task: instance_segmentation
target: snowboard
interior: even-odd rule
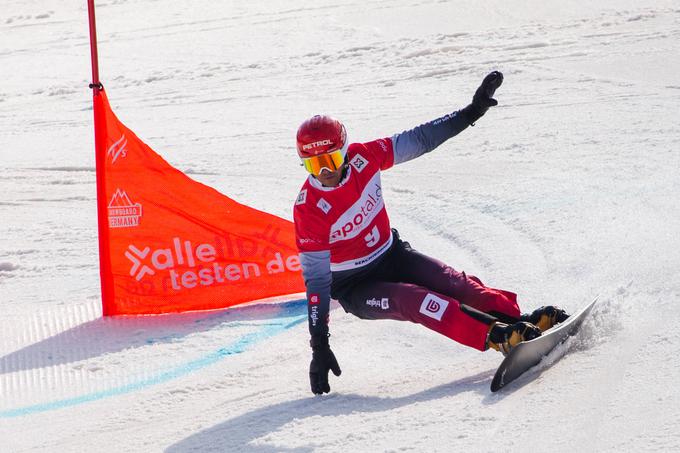
[[[596,298],[579,311],[571,315],[568,319],[546,331],[540,337],[519,344],[509,352],[497,370],[491,383],[491,391],[496,392],[536,365],[557,346],[562,343],[570,336],[575,335],[584,320],[588,316],[596,302]]]

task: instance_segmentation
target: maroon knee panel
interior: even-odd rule
[[[461,309],[460,302],[453,298],[414,284],[394,282],[373,282],[359,285],[352,291],[350,297],[340,301],[344,308],[349,312],[363,319],[389,319],[415,322],[446,336],[462,344],[481,350],[485,349],[486,334],[489,328],[489,323],[472,316]]]

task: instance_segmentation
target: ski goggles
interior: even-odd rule
[[[327,170],[333,172],[339,169],[344,162],[345,154],[345,150],[341,148],[330,152],[305,158],[302,158],[303,165],[308,172],[314,176],[320,175],[323,170]]]

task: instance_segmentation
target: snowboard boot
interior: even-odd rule
[[[554,306],[544,306],[535,310],[529,314],[523,314],[520,316],[520,320],[533,324],[539,328],[543,332],[560,323],[566,320],[569,316],[565,311]]]
[[[492,348],[506,355],[518,344],[523,341],[527,341],[541,336],[541,330],[533,324],[526,322],[520,322],[510,325],[498,322],[491,326],[487,335],[487,349]]]

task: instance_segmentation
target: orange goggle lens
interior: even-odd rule
[[[344,161],[343,149],[339,149],[328,153],[301,159],[306,170],[312,175],[317,176],[325,169],[331,172],[335,171],[341,167]]]

